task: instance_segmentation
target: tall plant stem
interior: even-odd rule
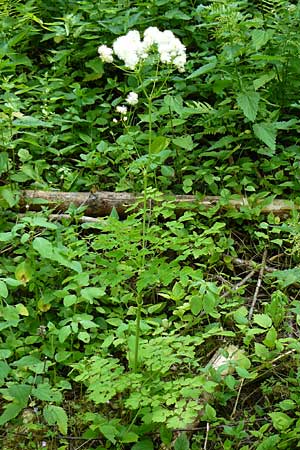
[[[140,330],[141,315],[142,303],[142,299],[140,295],[141,294],[139,294],[137,302],[136,320],[135,339],[134,359],[133,366],[133,371],[137,373],[138,367],[139,350]]]
[[[142,254],[140,271],[143,271],[145,267],[145,262],[147,227],[146,221],[147,219],[147,205],[148,197],[147,193],[148,183],[148,178],[149,162],[151,154],[152,134],[152,98],[150,95],[148,98],[148,108],[149,126],[148,149],[148,156],[147,160],[146,165],[143,171],[143,207],[142,230]],[[138,368],[139,349],[140,333],[141,313],[143,302],[141,293],[139,293],[137,299],[136,325],[135,328],[135,342],[134,355],[133,368],[134,372],[137,372]]]

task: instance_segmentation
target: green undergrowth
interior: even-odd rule
[[[2,101],[0,107],[0,448],[4,450],[18,449],[85,450],[199,450],[262,450],[298,448],[300,439],[299,344],[300,309],[299,290],[300,263],[299,188],[299,2],[261,0],[256,2],[221,0],[197,2],[180,0],[116,1],[1,1],[0,21],[0,56]],[[184,73],[147,66],[138,75],[101,62],[97,54],[98,45],[107,45],[134,28],[142,32],[150,26],[171,30],[187,47],[187,64]],[[18,209],[22,189],[80,191],[111,190],[144,193],[144,205],[133,205],[121,219],[115,210],[94,222],[84,219],[86,208],[70,206],[65,216],[57,217],[44,201],[39,212]],[[219,201],[210,208],[186,206],[179,213],[175,202],[165,198],[169,194],[219,195]],[[262,208],[280,196],[293,206],[289,214],[262,213]],[[139,94],[139,103],[129,110],[126,121],[115,110],[133,90]],[[243,195],[249,199],[248,205],[235,209],[229,203]],[[159,88],[157,97],[146,96],[152,83]]]
[[[282,221],[272,215],[265,217],[255,216],[256,227],[239,212],[234,219],[227,214],[188,211],[176,218],[173,203],[154,206],[147,235],[146,266],[140,271],[142,218],[137,212],[122,220],[112,217],[99,219],[99,223],[76,223],[76,218],[57,222],[47,219],[47,213],[27,213],[24,217],[2,216],[0,239],[1,245],[1,354],[2,436],[3,448],[41,448],[62,449],[81,444],[87,449],[116,448],[120,449],[201,448],[207,440],[207,448],[267,449],[276,443],[278,449],[293,448],[299,440],[299,351],[298,332],[299,302],[297,298],[299,273],[299,234],[298,215]],[[143,295],[138,370],[133,370],[135,343],[136,297]],[[249,320],[249,311],[257,284],[263,250],[267,251],[266,267],[253,315]],[[209,360],[219,351],[225,359],[220,368],[214,368]],[[226,363],[227,348],[236,346],[239,358]],[[232,227],[236,220],[242,233]],[[252,277],[245,279],[253,269]]]

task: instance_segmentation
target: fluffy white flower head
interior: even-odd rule
[[[126,103],[132,106],[136,105],[138,102],[138,94],[134,92],[130,92],[126,98]]]
[[[122,105],[118,105],[116,108],[116,111],[122,115],[125,115],[127,112],[127,107]]]
[[[141,40],[140,33],[136,30],[129,31],[126,35],[118,37],[113,44],[113,50],[107,46],[103,45],[98,48],[98,52],[103,62],[113,62],[113,53],[121,60],[128,69],[135,70],[138,64],[147,58],[150,52],[158,52],[159,59],[161,63],[175,66],[180,72],[184,72],[184,66],[186,62],[186,51],[185,47],[178,38],[177,39],[171,30],[160,31],[157,27],[149,27],[145,30],[143,40]]]
[[[112,63],[113,61],[113,50],[105,45],[102,45],[98,47],[98,53],[100,57],[100,58],[103,62]]]
[[[144,52],[139,32],[136,30],[132,30],[125,35],[118,38],[114,41],[113,46],[114,53],[118,56],[118,58],[122,60],[127,68],[134,70],[141,58],[141,56]]]

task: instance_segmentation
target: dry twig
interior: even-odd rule
[[[261,267],[260,269],[256,287],[254,294],[253,299],[249,312],[248,318],[251,320],[258,297],[259,292],[262,282],[263,277],[266,267],[267,250],[264,250]]]

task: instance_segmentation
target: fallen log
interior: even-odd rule
[[[50,191],[24,190],[21,195],[20,202],[20,206],[29,210],[40,210],[42,205],[46,205],[49,207],[61,212],[65,211],[72,205],[78,208],[83,206],[86,207],[85,214],[95,217],[99,217],[109,215],[114,207],[119,215],[124,215],[129,207],[131,207],[136,203],[142,205],[143,200],[143,196],[125,192],[108,192],[104,191],[96,192],[72,192]],[[239,210],[243,207],[247,207],[254,208],[258,206],[261,213],[273,213],[274,215],[283,216],[300,207],[289,200],[279,199],[272,200],[268,203],[266,199],[262,199],[250,202],[247,198],[243,197],[226,201],[218,196],[207,196],[203,197],[192,195],[164,195],[154,196],[154,197],[148,202],[149,206],[155,202],[170,201],[174,201],[176,212],[183,212],[187,210],[200,208],[206,210],[215,206],[220,203],[220,207],[226,209],[235,209]]]

